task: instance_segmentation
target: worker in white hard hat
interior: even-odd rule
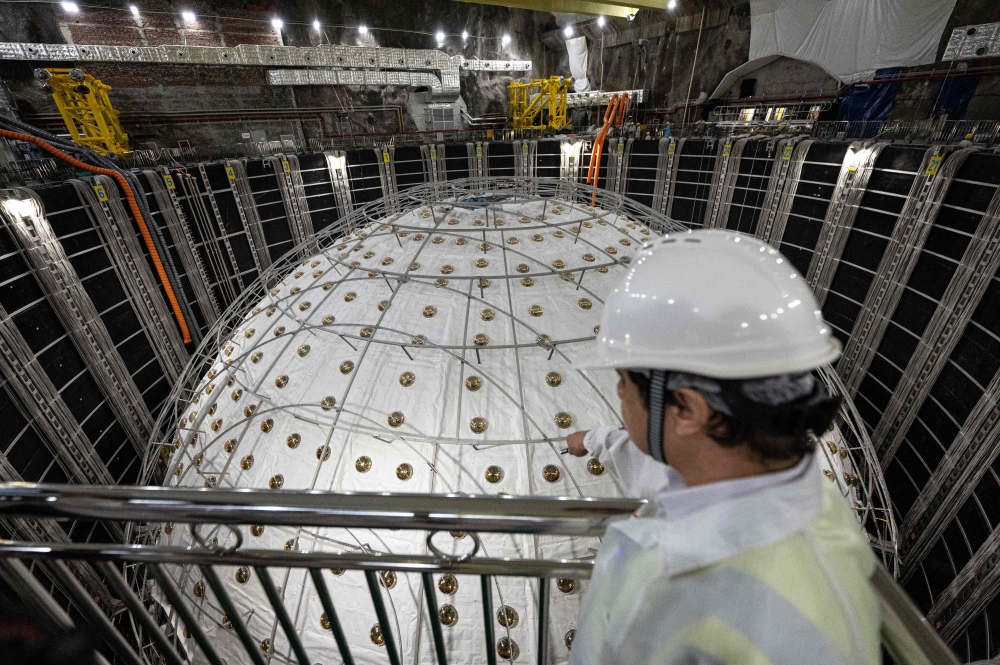
[[[725,231],[697,231],[667,236],[644,248],[625,278],[606,303],[595,349],[582,368],[613,368],[618,372],[624,432],[607,427],[568,436],[569,453],[595,455],[651,499],[636,518],[613,523],[606,532],[584,600],[571,650],[571,664],[755,665],[870,664],[880,662],[879,605],[870,581],[876,563],[857,519],[834,484],[823,479],[812,432],[822,432],[835,418],[840,399],[830,397],[811,371],[838,358],[840,351],[807,284],[779,252],[753,237]],[[643,468],[637,457],[664,470],[663,476]]]

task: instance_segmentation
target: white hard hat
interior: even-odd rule
[[[577,366],[670,370],[723,379],[751,378],[805,372],[838,359],[841,345],[832,335],[806,282],[781,253],[752,236],[720,230],[701,230],[668,235],[646,246],[605,305],[594,354]]]

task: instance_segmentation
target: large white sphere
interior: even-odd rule
[[[356,230],[329,249],[307,258],[246,315],[201,381],[177,432],[179,446],[169,459],[168,485],[331,490],[609,497],[626,495],[596,461],[562,454],[568,432],[620,422],[613,371],[579,372],[572,363],[591,350],[605,297],[621,279],[632,256],[654,234],[646,226],[614,213],[564,201],[499,197],[490,203],[471,201],[413,208]],[[295,529],[270,526],[244,534],[246,547],[427,554],[423,532],[345,529]],[[370,638],[376,617],[362,572],[327,573],[327,583],[357,663],[386,663],[385,649]],[[432,663],[433,649],[419,575],[401,575],[384,591],[392,629],[406,663]],[[305,570],[271,572],[313,663],[340,663],[333,640],[321,621],[322,609]],[[450,664],[485,663],[484,630],[479,579],[459,577],[457,592],[436,597],[457,611],[457,622],[444,628]],[[273,662],[291,662],[290,648],[252,571],[218,568],[253,635],[273,651]],[[537,581],[495,577],[494,607],[509,606],[517,613],[517,626],[494,625],[498,637],[509,636],[518,646],[520,662],[536,662]],[[492,557],[590,558],[598,545],[597,539],[483,534],[483,554]],[[222,625],[223,612],[196,567],[170,570],[186,597],[202,611],[202,622],[218,652],[232,665],[245,661],[237,635]],[[573,626],[585,581],[552,582],[550,663],[566,662],[569,653],[563,638]],[[439,534],[435,541],[462,553],[470,548],[470,539]],[[160,542],[188,545],[187,530],[166,528]],[[201,657],[191,640],[186,646]]]

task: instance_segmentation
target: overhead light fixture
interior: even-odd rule
[[[605,19],[603,16],[599,16],[597,20],[597,26],[603,28],[605,25]]]
[[[572,25],[566,25],[563,30],[563,33],[566,38],[571,38],[573,35],[573,29]]]
[[[508,34],[504,34],[501,41],[503,46],[507,46],[511,43],[511,38]]]
[[[70,14],[75,14],[79,13],[79,6],[74,2],[67,1],[59,3],[64,11]]]
[[[435,36],[437,41],[439,45],[442,45],[445,39],[445,35],[443,31],[439,30],[436,34]]]
[[[283,26],[283,22],[279,17],[274,17],[271,22],[272,26],[277,30],[281,30]]]
[[[358,29],[359,34],[360,34],[364,35],[368,33],[368,28],[364,25],[360,25]]]
[[[139,17],[139,9],[136,5],[132,4],[134,5],[130,5],[130,11],[134,17]]]
[[[627,21],[631,22],[634,21],[636,14],[632,13],[627,16]]]
[[[321,29],[321,24],[319,20],[315,19],[313,22],[313,27],[318,33]]]
[[[677,4],[677,0],[669,0],[667,4],[667,8],[668,10],[672,10],[676,8]]]
[[[463,30],[462,34],[462,38],[463,42],[466,42],[467,41],[469,36],[468,32]]]
[[[186,10],[182,12],[182,18],[184,22],[188,23],[192,23],[196,22],[196,17],[193,11]]]

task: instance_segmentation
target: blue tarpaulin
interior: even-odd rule
[[[958,120],[963,118],[970,101],[974,95],[980,79],[974,76],[969,77],[946,79],[936,100],[932,113],[934,117],[946,112],[949,120]]]
[[[888,82],[886,83],[872,83],[852,86],[843,95],[839,109],[839,120],[846,121],[882,121],[886,120],[894,102],[900,83]],[[876,70],[874,80],[898,78],[903,70],[902,66]]]

